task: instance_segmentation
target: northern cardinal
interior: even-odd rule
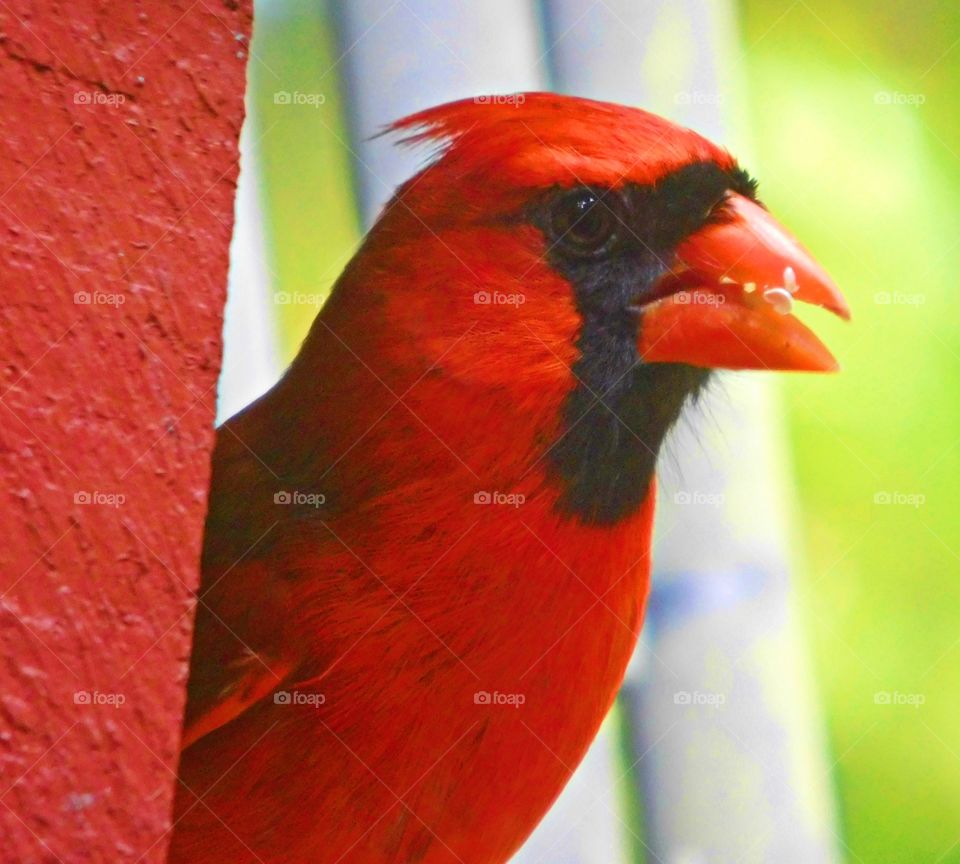
[[[274,388],[217,431],[170,861],[179,864],[490,863],[506,861],[537,824],[582,758],[613,701],[640,631],[648,585],[656,458],[666,433],[716,368],[829,371],[837,364],[819,340],[789,312],[797,299],[849,316],[844,299],[823,270],[756,200],[756,184],[728,153],[693,132],[641,110],[552,94],[531,93],[512,99],[469,99],[414,114],[391,128],[437,148],[434,160],[399,189],[340,278],[293,363]]]

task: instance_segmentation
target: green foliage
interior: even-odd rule
[[[331,29],[321,9],[312,4],[273,4],[265,2],[257,4],[257,18],[249,68],[254,147],[261,172],[260,185],[263,207],[269,218],[264,219],[271,275],[271,297],[279,300],[276,305],[281,359],[285,364],[294,356],[320,306],[359,242],[359,221],[354,203],[350,158],[342,118],[341,87]]]

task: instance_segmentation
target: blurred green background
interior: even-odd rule
[[[855,313],[852,326],[839,325],[818,314],[816,321],[844,368],[837,378],[791,378],[785,384],[801,514],[805,561],[797,580],[829,731],[842,832],[852,862],[960,862],[960,502],[956,487],[960,472],[960,297],[957,275],[960,264],[960,7],[953,3],[771,2],[744,0],[741,13],[750,118],[763,197],[818,256],[845,291]]]
[[[815,253],[847,295],[855,315],[851,326],[815,312],[809,316],[843,365],[839,377],[794,377],[783,383],[799,505],[797,587],[828,731],[841,837],[848,860],[855,862],[960,862],[960,502],[954,484],[960,473],[960,211],[960,5],[929,2],[852,2],[741,0],[739,14],[744,98],[732,107],[765,201]],[[272,18],[267,3],[260,4],[251,66],[252,152],[258,163],[272,286],[324,296],[359,242],[361,220],[352,204],[354,180],[347,148],[337,48],[321,7],[303,3],[298,14]],[[295,352],[316,310],[279,306],[278,357],[284,364]],[[289,112],[273,102],[280,81],[284,89],[326,93],[325,102],[313,111]]]

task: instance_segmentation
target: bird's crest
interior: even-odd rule
[[[603,102],[550,93],[523,93],[508,95],[478,96],[427,109],[394,122],[385,131],[402,134],[401,144],[434,144],[438,164],[455,169],[457,174],[480,172],[523,186],[578,182],[614,185],[624,180],[646,184],[651,183],[678,167],[696,161],[713,161],[726,168],[734,164],[731,155],[696,133],[646,111]]]

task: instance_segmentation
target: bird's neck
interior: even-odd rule
[[[504,369],[505,386],[495,387],[484,381],[466,381],[448,369],[443,356],[431,363],[427,354],[406,367],[390,358],[390,348],[372,336],[379,329],[349,328],[327,309],[312,330],[309,343],[270,397],[278,435],[293,431],[310,446],[294,448],[284,469],[289,482],[316,487],[345,507],[361,506],[388,491],[421,490],[427,476],[440,497],[492,494],[546,497],[560,520],[596,526],[614,525],[636,514],[648,494],[663,440],[685,405],[706,384],[708,371],[679,364],[643,364],[637,359],[635,330],[613,335],[584,326],[578,345],[580,356],[566,381],[540,379]]]

